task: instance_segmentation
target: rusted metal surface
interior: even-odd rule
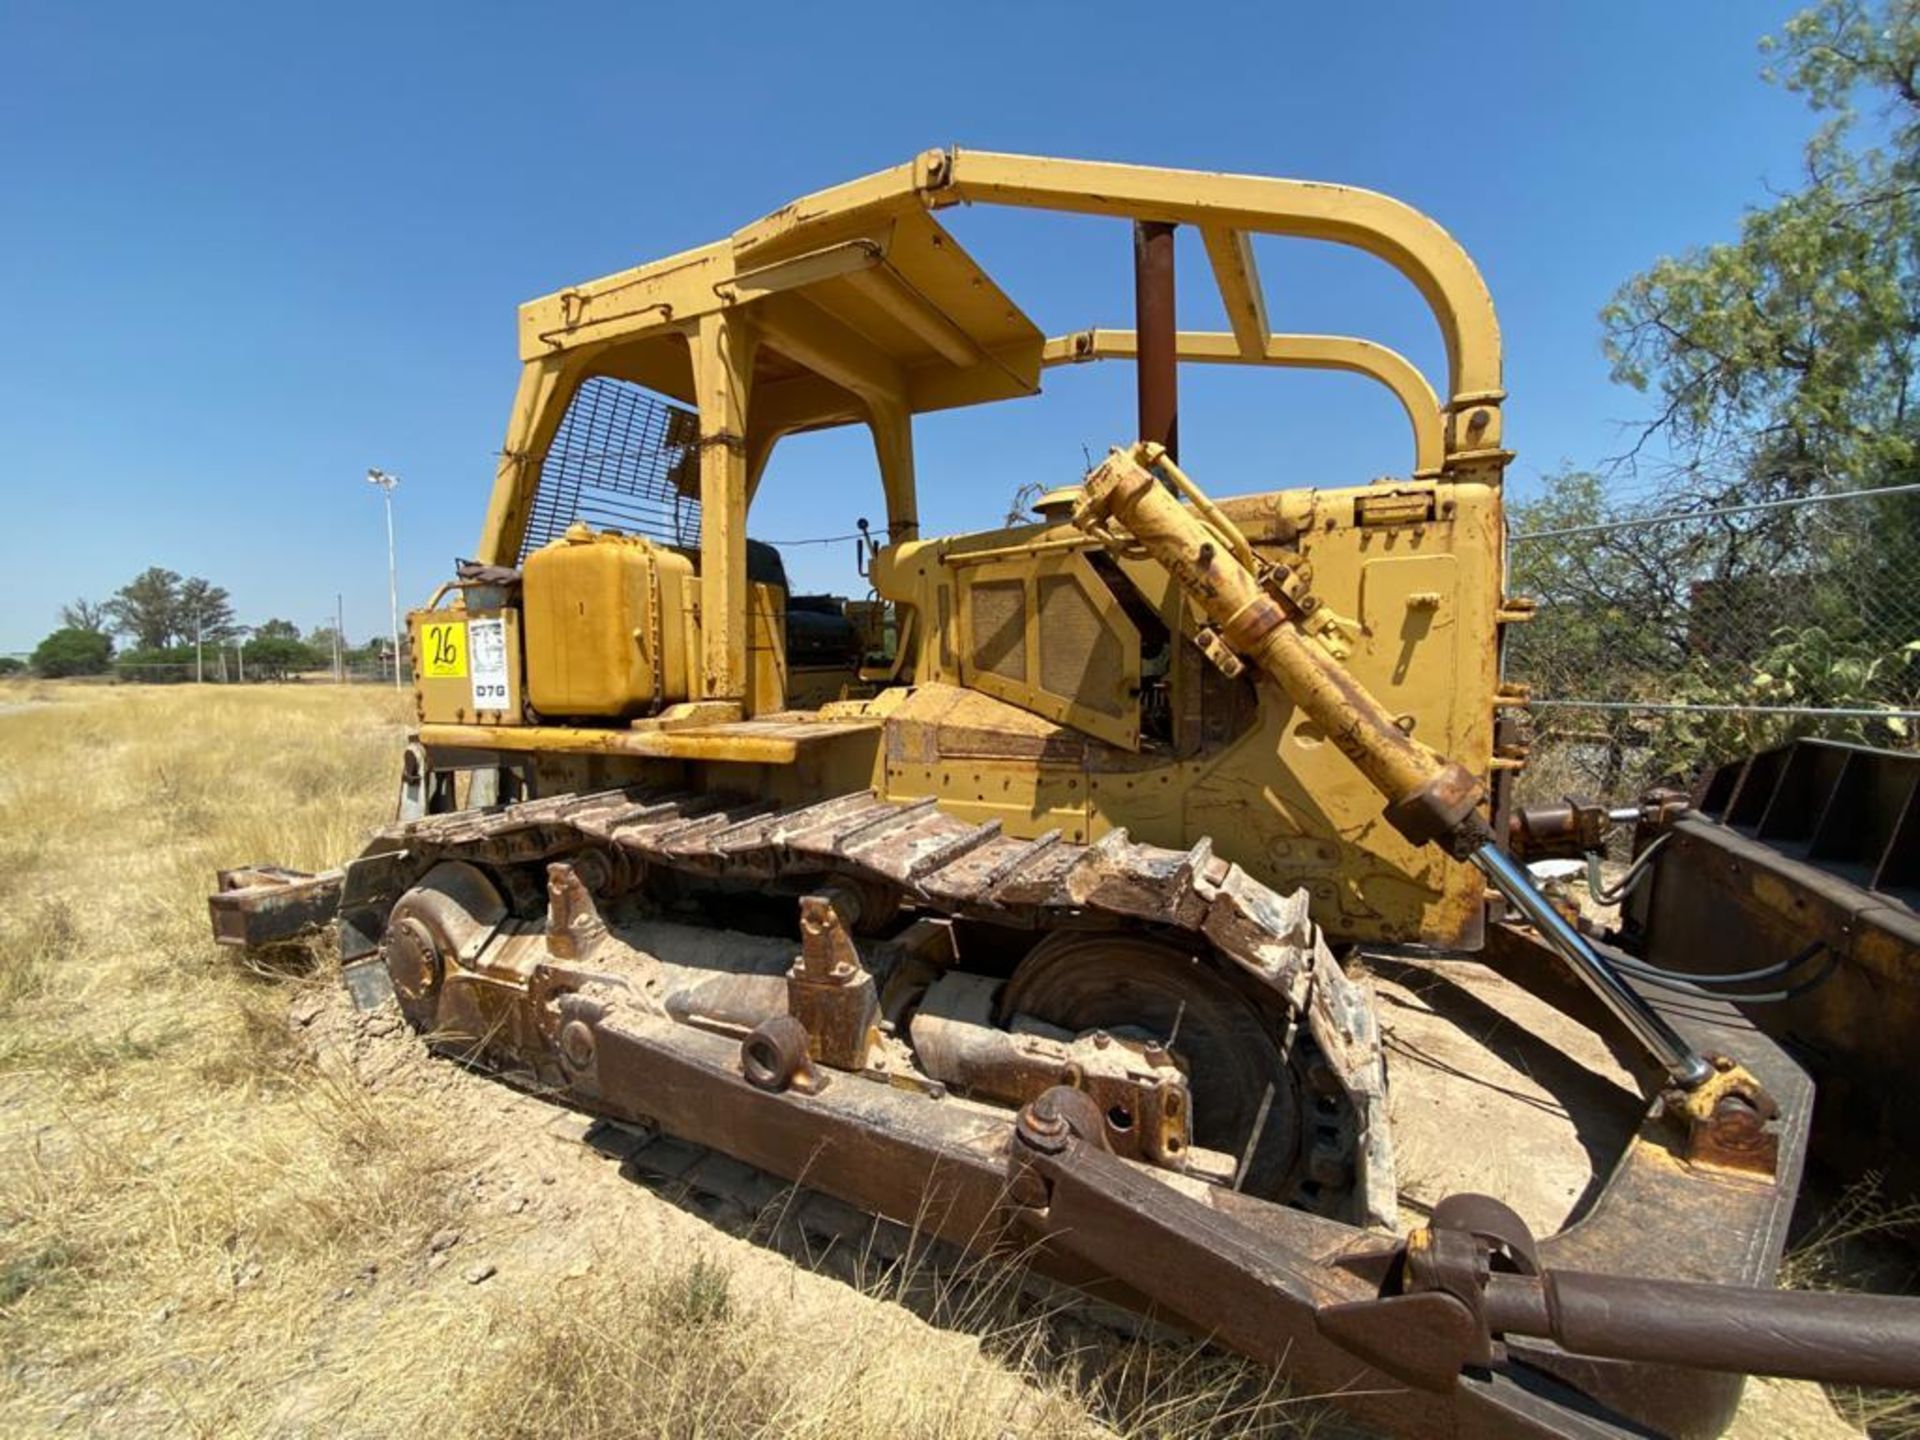
[[[330,923],[339,906],[345,872],[337,869],[313,874],[272,866],[259,865],[219,871],[215,891],[209,898],[209,910],[214,940],[223,946],[261,948],[300,939]]]
[[[1798,1195],[1815,1090],[1803,1069],[1724,1000],[1643,993],[1645,997],[1704,1054],[1736,1054],[1776,1103],[1777,1164],[1770,1179],[1689,1160],[1685,1146],[1689,1127],[1664,1098],[1656,1100],[1634,1139],[1616,1161],[1605,1187],[1578,1223],[1538,1242],[1543,1263],[1571,1270],[1646,1276],[1748,1287],[1771,1285]],[[1572,1355],[1550,1343],[1518,1337],[1509,1340],[1508,1351],[1666,1434],[1707,1437],[1717,1435],[1732,1420],[1741,1393],[1741,1376]],[[1557,965],[1555,954],[1528,929],[1502,924],[1489,928],[1490,944],[1482,956],[1599,1032],[1625,1037],[1616,1018]]]
[[[1191,951],[1142,935],[1058,932],[1047,937],[1029,954],[998,997],[999,1019],[1016,1032],[1034,1024],[1104,1028],[1111,1032],[1175,1036],[1187,1066],[1193,1145],[1229,1153],[1236,1181],[1262,1195],[1287,1194],[1325,1209],[1322,1198],[1346,1195],[1362,1175],[1369,1190],[1366,1210],[1381,1214],[1396,1205],[1390,1145],[1360,1123],[1361,1113],[1347,1106],[1333,1069],[1352,1075],[1367,1067],[1349,1055],[1331,1059],[1325,1075],[1304,1054],[1291,1058],[1265,1041],[1260,1016],[1243,1005],[1240,973],[1209,974],[1194,964]],[[1350,981],[1344,985],[1302,983],[1299,1005],[1278,1011],[1268,1023],[1282,1025],[1314,1008],[1311,1031],[1341,1044],[1344,997],[1353,997],[1368,1036],[1376,1034],[1367,991]],[[1369,1104],[1384,1110],[1384,1089]],[[1323,1086],[1329,1105],[1315,1103]],[[1273,993],[1255,981],[1256,993]]]
[[[1524,807],[1513,813],[1508,832],[1509,849],[1516,857],[1526,860],[1551,857],[1577,856],[1602,847],[1609,827],[1607,807],[1567,797],[1558,803]]]
[[[562,1034],[579,1024],[592,1038],[574,1047],[567,1094],[601,1113],[684,1135],[862,1208],[976,1250],[1018,1251],[1040,1270],[1119,1302],[1142,1304],[1244,1353],[1281,1367],[1304,1392],[1323,1393],[1371,1423],[1407,1436],[1550,1435],[1620,1436],[1638,1432],[1632,1423],[1578,1396],[1467,1319],[1457,1299],[1401,1294],[1405,1253],[1400,1243],[1128,1162],[1107,1150],[1099,1106],[1085,1091],[1050,1089],[1014,1120],[954,1098],[939,1100],[856,1077],[836,1077],[812,1093],[777,1078],[780,1067],[800,1061],[799,1032],[790,1029],[784,1060],[756,1066],[730,1041],[650,1014],[638,988],[609,976],[579,976],[554,999]],[[1728,1378],[1702,1371],[1683,1373],[1716,1394]],[[1470,1357],[1485,1351],[1493,1363],[1477,1374]],[[1758,1369],[1776,1364],[1764,1354],[1751,1358]]]
[[[1402,1280],[1408,1294],[1439,1293],[1457,1300],[1471,1319],[1463,1364],[1491,1365],[1500,1336],[1542,1337],[1579,1354],[1663,1365],[1766,1373],[1806,1379],[1920,1388],[1920,1308],[1906,1299],[1866,1295],[1801,1295],[1648,1277],[1594,1274],[1542,1265],[1538,1244],[1518,1215],[1487,1196],[1457,1195],[1436,1206],[1429,1225],[1408,1236]]]
[[[1715,1285],[1557,1270],[1532,1277],[1494,1275],[1487,1280],[1490,1321],[1508,1333],[1549,1338],[1571,1352],[1663,1365],[1744,1371],[1826,1382],[1920,1389],[1920,1327],[1910,1298],[1863,1294],[1738,1291]]]
[[[714,795],[613,792],[424,820],[386,833],[346,877],[348,931],[358,935],[384,903],[383,952],[408,1016],[443,1049],[506,1069],[596,1114],[659,1127],[967,1248],[1020,1251],[1044,1273],[1160,1315],[1282,1369],[1302,1392],[1327,1393],[1366,1422],[1405,1436],[1717,1434],[1738,1402],[1741,1370],[1909,1383],[1919,1333],[1911,1306],[1807,1304],[1769,1293],[1803,1161],[1812,1086],[1784,1054],[1719,1001],[1654,1002],[1693,1047],[1740,1058],[1721,1089],[1658,1097],[1597,1198],[1568,1230],[1536,1240],[1491,1200],[1451,1198],[1408,1240],[1235,1192],[1242,1158],[1191,1142],[1186,1160],[1136,1140],[1116,1145],[1110,1094],[1142,1095],[1158,1064],[1148,1043],[1118,1032],[1051,1034],[1020,1019],[1045,1006],[1041,964],[997,1001],[988,976],[944,998],[928,988],[919,1018],[1053,1040],[1068,1063],[1015,1111],[976,1101],[923,1071],[943,1047],[961,1073],[982,1055],[981,1036],[955,1033],[915,1048],[881,1028],[860,1069],[815,1063],[808,1027],[789,1011],[790,973],[890,973],[919,955],[941,983],[965,957],[912,925],[913,941],[856,940],[835,888],[853,881],[905,895],[929,914],[1054,927],[1043,947],[1119,947],[1145,939],[1138,923],[1204,951],[1221,935],[1236,951],[1211,971],[1218,984],[1262,996],[1304,1036],[1307,1092],[1336,1100],[1371,1061],[1366,995],[1343,978],[1298,905],[1230,878],[1210,854],[1109,842],[1033,849],[922,808],[854,795],[788,812]],[[789,942],[728,935],[677,962],[675,933],[711,934],[649,918],[646,879],[666,871],[812,898],[797,962]],[[1772,1096],[1779,1113],[1754,1117],[1777,1151],[1776,1164],[1733,1168],[1694,1140],[1731,1099]],[[1224,1046],[1200,1048],[1184,1108],[1203,1117],[1201,1081]],[[1102,1091],[1083,1058],[1102,1052],[1131,1089]],[[1348,1110],[1350,1165],[1366,1166],[1364,1112]],[[1560,974],[1550,952],[1521,935],[1517,945],[1543,973]]]
[[[1163,446],[1171,456],[1178,457],[1178,411],[1177,390],[1178,334],[1175,293],[1175,227],[1172,223],[1136,220],[1133,231],[1137,356],[1138,426],[1140,438]]]
[[[605,890],[610,867],[602,857],[589,851],[572,862],[556,862],[547,868],[547,951],[554,957],[567,960],[578,959],[591,952],[606,931],[592,896]]]
[[[1666,1101],[1686,1125],[1685,1155],[1695,1165],[1712,1166],[1740,1173],[1772,1177],[1779,1162],[1778,1104],[1750,1072],[1727,1056],[1713,1056],[1714,1073],[1707,1081],[1690,1091],[1669,1091]]]
[[[1416,789],[1391,802],[1384,813],[1389,824],[1415,843],[1438,843],[1452,851],[1456,836],[1478,837],[1486,833],[1486,822],[1480,812],[1486,800],[1486,790],[1472,773],[1456,762],[1448,762]]]
[[[741,1066],[743,1077],[755,1088],[775,1093],[796,1089],[803,1093],[816,1093],[823,1082],[811,1062],[809,1033],[798,1017],[775,1015],[757,1026],[741,1044]]]
[[[1527,807],[1513,814],[1506,828],[1509,852],[1521,860],[1589,855],[1602,851],[1616,827],[1633,825],[1638,848],[1690,810],[1688,794],[1671,788],[1657,787],[1646,792],[1637,804],[1613,808],[1567,795],[1558,803]]]
[[[1030,1019],[1007,1030],[995,1025],[995,999],[1001,983],[997,978],[956,972],[942,976],[929,989],[910,1022],[914,1051],[926,1073],[955,1091],[1021,1107],[1062,1084],[1086,1093],[1100,1122],[1105,1146],[1116,1153],[1184,1170],[1192,1149],[1189,1080],[1160,1041],[1097,1030],[1080,1036]]]
[[[788,974],[788,1010],[807,1035],[809,1054],[821,1063],[844,1070],[863,1070],[877,1038],[878,999],[873,977],[863,966],[841,910],[847,904],[828,892],[801,897],[798,910],[803,951]]]
[[[1365,989],[1343,974],[1306,914],[1304,896],[1281,897],[1199,845],[1189,852],[1136,844],[1116,830],[1091,846],[1023,841],[1004,836],[992,822],[975,826],[940,812],[932,800],[895,804],[863,791],[791,810],[708,793],[629,790],[535,800],[489,812],[433,817],[390,828],[376,842],[373,863],[390,868],[392,850],[403,847],[420,874],[436,859],[483,853],[494,867],[537,865],[588,851],[625,873],[644,866],[712,880],[816,887],[821,880],[903,894],[924,910],[1030,928],[1126,928],[1139,921],[1186,933],[1268,996],[1282,1025],[1292,1015],[1315,1053],[1314,1070],[1347,1153],[1316,1157],[1314,1182],[1330,1208],[1379,1219],[1391,1217],[1394,1205],[1382,1051]],[[1159,1150],[1167,1138],[1186,1143],[1163,1123]]]
[[[1269,1243],[1311,1265],[1328,1266],[1383,1291],[1397,1266],[1405,1266],[1403,1245],[1387,1236],[1367,1237],[1296,1211],[1280,1209],[1217,1190],[1210,1193],[1214,1209]],[[647,1127],[614,1135],[612,1152],[639,1173],[677,1193],[694,1192],[707,1204],[730,1203],[758,1211],[785,1189],[778,1178],[758,1171],[741,1175],[737,1166],[714,1168],[700,1164],[699,1150]],[[1489,1345],[1532,1343],[1519,1333],[1536,1325],[1524,1311],[1540,1311],[1542,1287],[1523,1278],[1540,1274],[1539,1248],[1521,1225],[1518,1251],[1525,1262],[1517,1270],[1500,1257],[1490,1266],[1485,1298],[1494,1333],[1509,1338]],[[1388,1357],[1403,1356],[1411,1348],[1403,1334],[1396,1341],[1389,1327],[1394,1311],[1362,1301],[1328,1304],[1315,1315],[1316,1329],[1330,1338],[1340,1334],[1344,1349],[1363,1347],[1371,1334]],[[1441,1202],[1432,1212],[1431,1227],[1494,1235],[1506,1247],[1512,1228],[1488,1217],[1512,1213],[1485,1197],[1459,1193]],[[781,1198],[782,1213],[794,1215],[793,1224],[822,1243],[844,1243],[850,1218],[835,1200],[813,1196],[803,1187],[793,1199]],[[1056,1114],[1035,1126],[1033,1111],[1021,1117],[1027,1146],[1059,1154],[1074,1135],[1085,1138],[1094,1132]],[[888,1255],[934,1251],[925,1233],[882,1224],[874,1231],[862,1231],[861,1245],[883,1244]],[[1015,1206],[1046,1204],[1045,1179],[1017,1160],[1023,1141],[1016,1141],[1007,1197]],[[1550,1433],[1598,1434],[1649,1433],[1614,1417],[1610,1426],[1597,1414],[1589,1413]],[[1772,1291],[1743,1291],[1740,1298],[1762,1315],[1777,1301]],[[1686,1304],[1698,1293],[1725,1294],[1709,1286],[1683,1286],[1671,1296]],[[1450,1400],[1445,1386],[1424,1396],[1430,1405],[1444,1408]],[[1034,1253],[1050,1275],[1064,1257]],[[1555,1271],[1556,1284],[1586,1279],[1563,1267]],[[967,1263],[952,1252],[936,1263],[958,1269]],[[1700,1372],[1673,1371],[1697,1384],[1709,1378]],[[1111,1280],[1104,1285],[1107,1299],[1117,1299]],[[1653,1371],[1672,1368],[1642,1363],[1635,1368]],[[1785,1297],[1785,1306],[1798,1309],[1798,1297]],[[1495,1364],[1511,1364],[1496,1350]],[[1667,1433],[1703,1433],[1682,1428]],[[1482,1379],[1501,1378],[1495,1369]]]
[[[1821,1090],[1815,1149],[1824,1164],[1842,1176],[1878,1171],[1890,1195],[1920,1194],[1920,1111],[1908,1102],[1916,1033],[1920,1035],[1920,921],[1901,882],[1912,848],[1920,765],[1856,748],[1803,743],[1726,770],[1705,788],[1700,810],[1642,830],[1643,843],[1664,835],[1647,879],[1626,902],[1624,944],[1656,965],[1709,978],[1804,959],[1804,977],[1736,988],[1763,997],[1747,1007],[1756,1026],[1801,1048]]]
[[[1700,812],[1734,830],[1797,855],[1813,867],[1910,906],[1920,898],[1920,754],[1804,738],[1721,768],[1703,783],[1698,802]]]

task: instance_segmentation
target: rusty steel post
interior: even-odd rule
[[[1178,460],[1177,325],[1175,298],[1175,225],[1166,222],[1136,221],[1134,227],[1134,266],[1137,348],[1138,426],[1140,439],[1161,445],[1170,457]]]
[[[1836,1294],[1754,1289],[1676,1280],[1554,1270],[1535,1277],[1494,1273],[1485,1282],[1487,1320],[1499,1332],[1549,1338],[1571,1352],[1632,1362],[1747,1372],[1825,1382],[1912,1388],[1920,1385],[1920,1315],[1909,1297],[1873,1294]]]

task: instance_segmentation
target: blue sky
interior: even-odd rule
[[[207,576],[232,589],[242,620],[324,621],[339,590],[356,639],[386,627],[384,531],[368,465],[397,472],[402,604],[420,601],[476,539],[516,374],[513,307],[521,300],[716,237],[802,193],[945,144],[1297,176],[1380,188],[1430,212],[1469,248],[1489,280],[1507,339],[1508,423],[1518,494],[1551,469],[1613,455],[1646,399],[1608,384],[1595,313],[1619,282],[1660,255],[1733,234],[1742,210],[1795,183],[1799,145],[1813,124],[1797,98],[1761,82],[1756,41],[1798,7],[1771,3],[1439,3],[900,7],[809,5],[55,5],[9,0],[0,9],[0,401],[8,536],[0,572],[0,652],[29,650],[74,595],[100,598],[149,563]],[[1358,379],[1189,368],[1183,375],[1183,460],[1217,493],[1360,481],[1407,466],[1405,429],[1390,400]],[[1054,373],[1042,398],[918,422],[922,515],[927,534],[995,525],[1022,481],[1068,482],[1088,450],[1131,438],[1132,375],[1112,364]],[[1129,236],[1121,223],[969,210],[948,223],[1048,333],[1129,321]],[[1397,346],[1437,376],[1438,335],[1410,287],[1376,261],[1274,241],[1259,252],[1277,327],[1354,332]],[[790,440],[775,458],[752,521],[773,540],[842,533],[881,510],[869,448],[858,434]],[[854,586],[848,546],[788,551],[797,589]],[[1220,326],[1197,241],[1181,256],[1186,323]]]

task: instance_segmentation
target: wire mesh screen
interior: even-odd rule
[[[1571,489],[1515,511],[1509,545],[1510,590],[1538,601],[1536,618],[1510,632],[1503,670],[1532,689],[1532,756],[1521,792],[1540,801],[1570,792],[1626,800],[1650,783],[1692,780],[1706,767],[1806,735],[1910,750],[1920,743],[1920,484],[1859,491],[1769,496],[1724,503],[1673,497],[1623,507],[1603,492]]]
[[[602,376],[583,381],[570,403],[542,465],[519,558],[560,537],[576,519],[599,529],[642,535],[674,546],[693,547],[699,543],[700,513],[698,500],[682,490],[683,480],[691,492],[698,461],[698,417],[692,412],[664,401],[638,385]]]

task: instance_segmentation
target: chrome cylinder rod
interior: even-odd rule
[[[1676,1083],[1687,1090],[1698,1086],[1714,1072],[1709,1062],[1692,1049],[1664,1018],[1561,916],[1535,886],[1525,870],[1490,842],[1473,851],[1472,861],[1539,931],[1550,946],[1563,956],[1577,975],[1663,1066]]]

